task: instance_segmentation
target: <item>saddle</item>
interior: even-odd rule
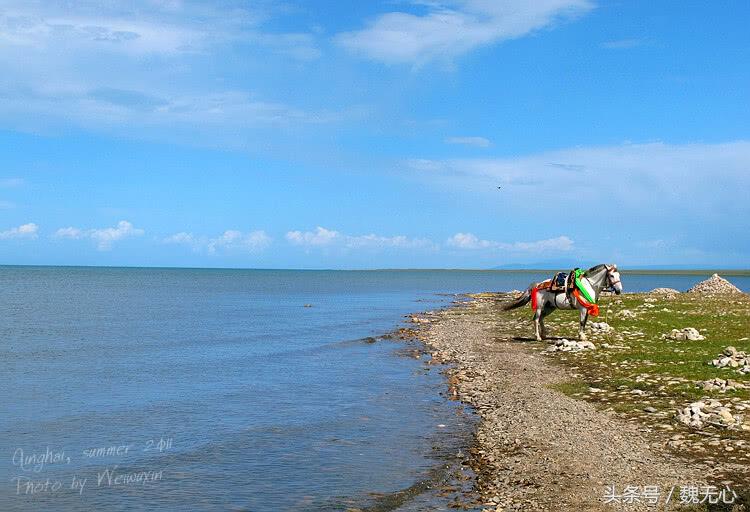
[[[568,274],[564,272],[558,272],[552,278],[549,290],[553,292],[561,292],[566,290],[568,278]]]
[[[569,297],[575,286],[575,269],[569,273],[563,272],[558,272],[550,279],[546,280],[539,284],[538,289],[545,289],[554,293],[565,293]]]

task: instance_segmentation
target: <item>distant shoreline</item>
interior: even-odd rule
[[[566,269],[568,267],[532,268],[492,269],[478,268],[394,268],[342,269],[320,268],[255,268],[233,267],[201,267],[157,266],[98,265],[11,264],[0,264],[0,269],[7,268],[55,268],[86,269],[122,269],[145,270],[168,270],[247,271],[300,272],[480,272],[504,274],[521,273],[541,273],[554,272]],[[730,276],[750,276],[750,269],[730,269],[708,268],[678,269],[620,268],[621,274],[640,275],[710,275],[714,273]]]

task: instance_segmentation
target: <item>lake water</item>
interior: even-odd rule
[[[439,446],[459,449],[472,423],[471,415],[439,394],[446,389],[438,368],[403,354],[405,343],[376,338],[400,326],[404,314],[448,305],[456,293],[520,289],[550,273],[487,271],[288,271],[39,267],[0,267],[0,371],[4,384],[0,400],[0,511],[149,510],[321,511],[359,507],[392,508],[384,498],[429,477],[441,463]],[[623,275],[627,292],[666,286],[685,290],[705,275]],[[750,291],[750,275],[728,278],[745,291]]]

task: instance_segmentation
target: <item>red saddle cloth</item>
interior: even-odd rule
[[[576,299],[587,311],[589,315],[595,316],[599,316],[600,311],[598,305],[588,302],[576,287],[573,291],[573,295]]]

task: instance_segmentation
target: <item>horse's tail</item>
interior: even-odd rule
[[[505,311],[516,309],[525,305],[532,300],[532,292],[536,285],[533,284],[517,298],[511,302],[503,305],[502,309]]]

